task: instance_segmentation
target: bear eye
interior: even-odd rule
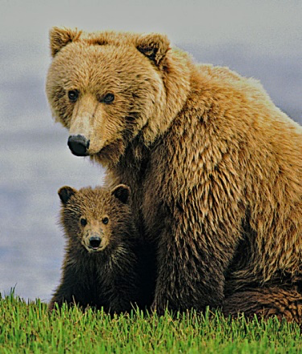
[[[87,224],[87,220],[84,218],[82,218],[81,217],[80,222],[82,226],[86,226]]]
[[[108,224],[109,220],[109,218],[108,217],[104,217],[102,220],[103,224],[106,224],[104,225]]]
[[[71,102],[76,102],[79,96],[79,91],[77,90],[72,90],[68,91],[68,97]]]
[[[115,98],[114,95],[115,94],[109,93],[107,94],[103,97],[101,101],[107,104],[109,104],[113,102]]]

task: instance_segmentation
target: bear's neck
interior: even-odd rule
[[[122,183],[129,183],[133,181],[138,185],[143,182],[153,152],[165,140],[165,136],[169,134],[170,129],[173,124],[185,106],[187,110],[187,103],[196,88],[195,80],[198,70],[189,56],[185,53],[177,49],[173,49],[167,56],[165,64],[162,69],[162,77],[166,90],[166,107],[164,112],[162,112],[160,117],[153,117],[152,120],[156,120],[157,124],[156,128],[147,125],[125,148],[124,152],[119,158],[118,163],[112,160],[112,164],[110,163],[106,166],[112,176],[118,176]]]
[[[115,166],[111,168],[117,176],[123,176],[123,180],[128,181],[137,181],[134,183],[139,184],[143,181],[150,159],[153,150],[156,142],[149,146],[142,143],[142,134],[139,134],[126,149],[124,154],[120,158],[119,163]]]

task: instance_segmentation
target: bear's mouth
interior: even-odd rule
[[[95,253],[104,251],[105,249],[108,245],[108,240],[105,238],[97,234],[93,234],[95,235],[90,235],[89,237],[85,238],[82,240],[82,244],[89,253]]]
[[[86,247],[88,251],[88,252],[93,253],[99,252],[104,250],[104,247],[95,247],[89,246],[87,247]]]
[[[101,245],[93,245],[92,243],[92,245],[89,243],[85,243],[87,242],[83,241],[82,244],[88,253],[95,253],[103,251],[106,248],[100,244]]]
[[[117,140],[119,141],[109,143],[109,142],[104,143],[104,145],[98,152],[94,153],[92,151],[88,151],[88,156],[89,154],[90,158],[100,163],[106,163],[110,162],[110,164],[117,164],[120,158],[124,153],[125,151],[125,146],[122,140]]]
[[[93,247],[89,246],[88,248],[90,252],[95,252],[99,251],[99,247]]]

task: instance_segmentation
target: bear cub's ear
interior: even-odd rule
[[[82,32],[77,30],[77,29],[74,30],[66,28],[53,27],[50,31],[49,35],[50,39],[50,44],[51,54],[53,58],[64,46],[65,46],[69,43],[79,38]]]
[[[121,184],[117,186],[111,191],[112,195],[113,195],[118,199],[124,204],[128,204],[129,202],[130,191],[130,187],[129,187],[125,185]]]
[[[65,187],[60,188],[58,192],[60,199],[64,206],[67,202],[68,202],[71,197],[77,193],[77,190],[73,188],[68,186],[63,186]]]
[[[168,37],[164,35],[153,33],[150,34],[142,35],[137,39],[136,48],[158,66],[162,60],[165,56],[169,48],[170,44]]]

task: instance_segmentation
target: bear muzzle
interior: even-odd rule
[[[87,156],[90,143],[90,140],[86,139],[86,137],[82,135],[70,135],[68,139],[68,146],[73,154],[77,156]]]
[[[101,243],[101,238],[97,236],[93,236],[89,238],[89,247],[95,250],[98,249]]]
[[[108,245],[108,241],[106,237],[103,237],[103,235],[93,233],[93,234],[88,235],[82,239],[82,244],[86,249],[89,253],[93,253],[103,251]]]

